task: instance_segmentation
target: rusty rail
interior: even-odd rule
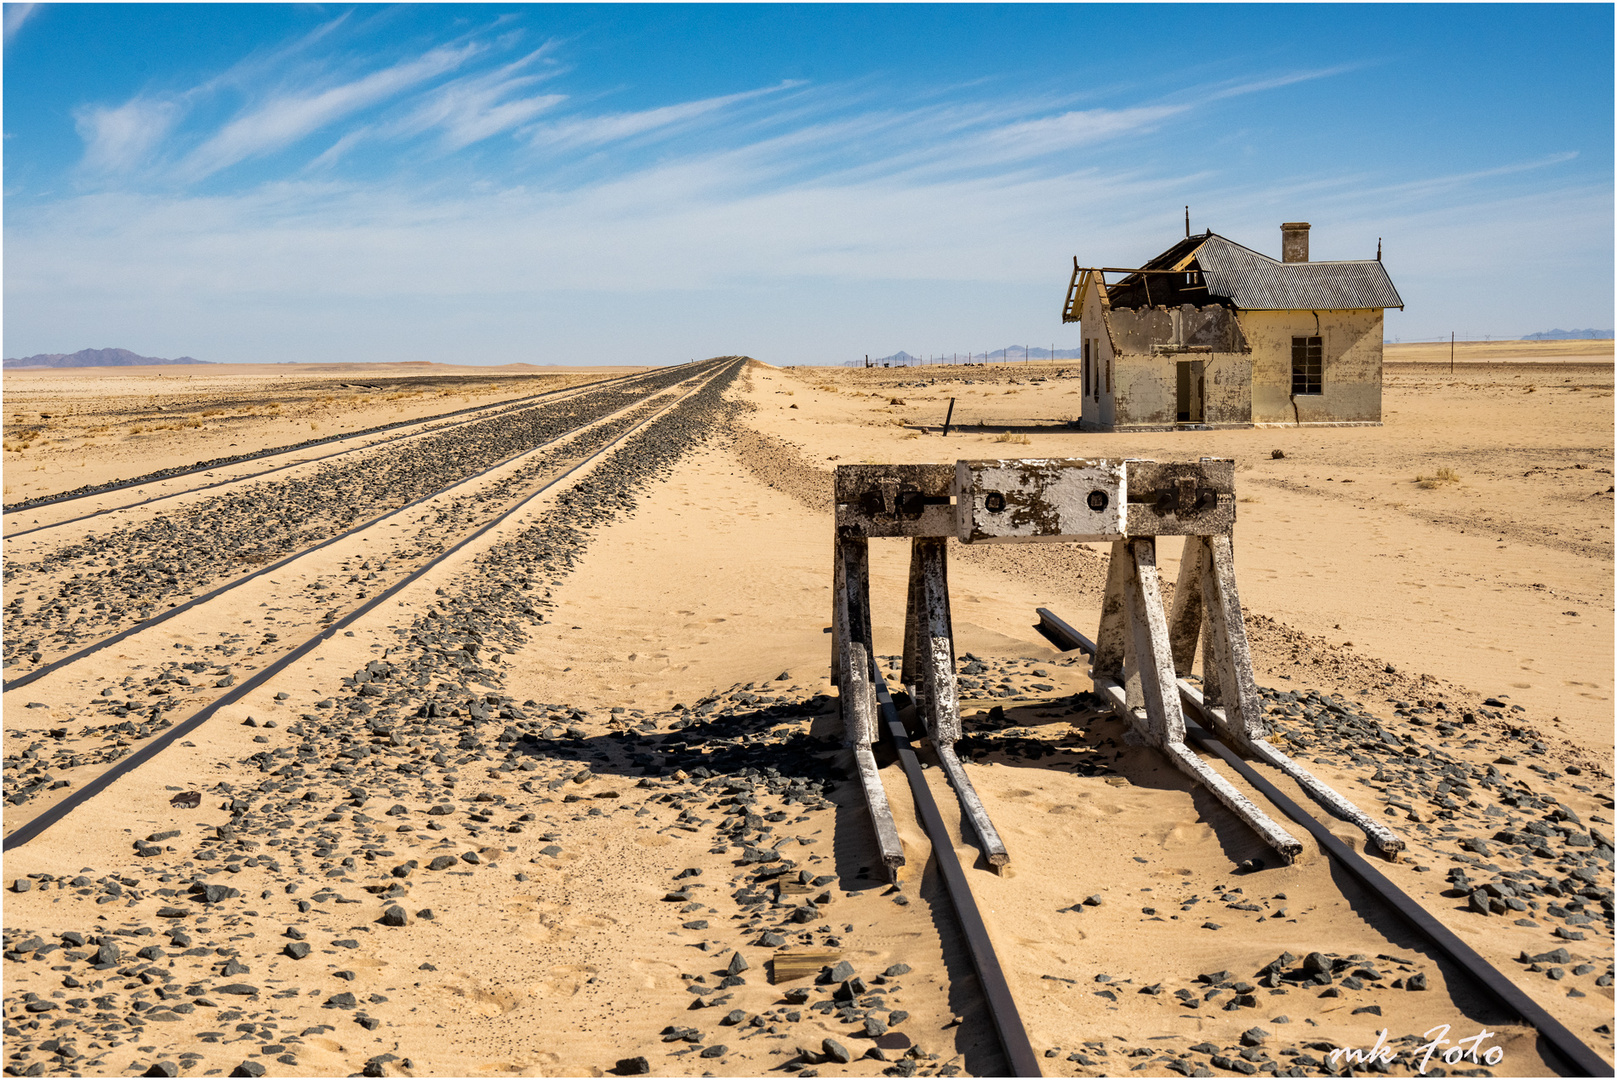
[[[1436,949],[1474,979],[1499,1005],[1534,1029],[1565,1067],[1562,1076],[1614,1076],[1613,1067],[1423,907],[1230,748],[1187,716],[1186,736],[1204,749],[1217,754],[1272,804],[1311,834],[1329,855],[1413,929],[1433,943]],[[1078,649],[1094,657],[1095,643],[1047,609],[1039,607],[1039,632],[1062,650]],[[1201,701],[1183,694],[1182,701],[1197,720],[1207,721]]]
[[[912,743],[878,668],[872,664],[872,676],[881,717],[907,777],[920,820],[926,833],[963,933],[1009,1068],[1007,1075],[1022,1077],[1042,1077],[1039,1059],[1032,1046],[963,869],[955,851],[951,835],[931,791]]]

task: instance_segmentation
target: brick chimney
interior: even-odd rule
[[[1282,261],[1288,263],[1305,263],[1309,261],[1309,236],[1310,224],[1306,222],[1289,222],[1281,224],[1282,242]]]

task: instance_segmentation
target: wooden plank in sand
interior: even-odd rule
[[[834,965],[842,959],[842,953],[836,950],[818,949],[780,949],[773,955],[771,963],[771,984],[777,984],[817,975],[824,968]]]

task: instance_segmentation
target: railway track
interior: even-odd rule
[[[649,395],[646,401],[600,416],[447,486],[187,600],[137,624],[97,640],[6,685],[9,694],[45,680],[48,700],[60,703],[85,697],[100,704],[110,723],[89,726],[76,736],[48,719],[29,725],[19,718],[41,715],[8,698],[8,740],[32,739],[31,752],[49,749],[52,762],[67,763],[68,769],[47,765],[43,774],[27,781],[17,769],[18,755],[9,755],[8,806],[61,798],[76,805],[83,798],[82,773],[157,744],[167,745],[222,704],[237,699],[307,649],[282,645],[279,637],[324,627],[303,645],[325,637],[445,560],[468,541],[521,511],[533,498],[667,409],[658,396],[671,392],[684,397],[716,376],[705,370]],[[276,603],[274,624],[246,662],[186,665],[192,675],[211,668],[214,689],[235,688],[219,696],[195,686],[163,655],[179,644],[220,636],[220,660],[234,659],[229,641],[240,635],[216,629],[259,607]],[[376,539],[376,549],[399,538],[376,536],[396,518],[419,536],[411,553],[349,559],[327,554],[328,549]],[[96,680],[106,681],[104,671],[80,672],[113,646],[121,648],[123,668],[150,666],[162,673],[142,680],[126,675],[121,686],[98,688]],[[299,604],[283,595],[283,582],[298,574],[305,582]],[[210,696],[215,701],[176,727],[166,713],[196,709]],[[137,688],[162,699],[144,708],[129,693]],[[356,562],[370,568],[364,580],[344,569]],[[447,512],[448,500],[459,502],[458,513]],[[351,593],[344,613],[341,592]]]
[[[181,470],[171,470],[25,504],[5,510],[7,517],[41,509],[98,500],[96,508],[40,523],[38,517],[27,527],[6,528],[4,540],[10,542],[41,533],[167,502],[262,480],[270,476],[397,448],[399,443],[434,435],[530,409],[551,406],[609,386],[622,387],[665,376],[672,368],[601,380],[524,397],[330,437],[320,441],[267,450]],[[273,458],[297,456],[293,461],[215,479],[216,471]],[[346,442],[357,444],[319,456],[306,456],[314,447]],[[170,489],[173,481],[199,475],[209,481]],[[128,501],[106,501],[121,492],[133,492],[142,496]],[[160,486],[165,489],[145,494],[148,489]]]
[[[253,576],[266,564],[281,565],[287,558],[435,496],[454,485],[487,474],[590,421],[626,407],[642,395],[638,387],[661,388],[690,376],[688,369],[663,370],[540,404],[498,412],[481,420],[423,434],[400,445],[320,464],[306,472],[253,483],[232,492],[197,498],[152,517],[88,532],[94,521],[50,543],[26,539],[9,548],[6,572],[8,598],[5,610],[7,689],[23,686],[44,666],[80,652],[85,641],[108,637],[122,625],[149,621],[164,603],[182,603],[203,584]],[[57,569],[67,565],[99,568],[50,582]],[[49,580],[48,593],[33,588],[33,577]]]
[[[1593,1050],[1447,927],[1338,837],[1313,813],[1306,810],[1214,735],[1198,690],[1181,680],[1180,700],[1200,724],[1188,727],[1188,737],[1204,750],[1217,755],[1280,812],[1310,833],[1328,856],[1379,899],[1393,914],[1427,943],[1428,948],[1452,961],[1507,1013],[1536,1030],[1558,1060],[1562,1076],[1612,1076],[1612,1068]],[[1038,630],[1063,650],[1079,650],[1093,658],[1096,644],[1047,609],[1040,608]]]
[[[1221,742],[1208,724],[1197,689],[1182,682],[1181,698],[1192,722],[1188,730],[1189,739],[1205,751],[1220,758],[1275,809],[1314,837],[1327,857],[1367,890],[1382,908],[1422,941],[1423,951],[1454,965],[1462,985],[1469,984],[1512,1022],[1525,1025],[1537,1033],[1541,1058],[1561,1076],[1611,1076],[1614,1069],[1604,1058],[1445,925],[1333,833],[1327,825]],[[972,887],[972,879],[955,852],[961,837],[979,850],[981,872],[992,875],[997,868],[987,861],[989,850],[973,833],[969,811],[961,805],[958,815],[945,814],[940,808],[904,721],[877,663],[870,665],[887,743],[898,756],[915,803],[915,814],[925,831],[974,972],[1005,1063],[1004,1074],[1022,1076],[1043,1075],[1015,997]],[[1059,649],[1095,654],[1093,642],[1047,609],[1040,609],[1038,630]],[[906,686],[904,705],[916,690]],[[941,762],[928,761],[933,770],[941,770]],[[1235,1069],[1228,1056],[1224,1068]]]
[[[644,372],[583,383],[515,398],[313,439],[290,445],[220,458],[124,480],[118,480],[8,505],[0,511],[6,517],[55,506],[78,502],[195,475],[222,468],[296,454],[306,454],[318,448],[392,433],[398,433],[330,454],[234,476],[222,481],[166,492],[143,499],[101,507],[93,512],[29,528],[7,529],[6,538],[18,537],[109,513],[195,492],[259,478],[302,464],[309,464],[439,429],[444,425],[463,423],[517,409],[536,402],[563,399],[591,389],[628,382],[647,376]]]
[[[594,446],[524,488],[515,499],[423,561],[409,567],[397,580],[264,664],[253,674],[197,709],[195,700],[186,704],[193,711],[185,719],[165,726],[160,734],[128,747],[129,751],[85,783],[72,785],[70,794],[5,834],[4,848],[8,851],[27,843],[69,816],[72,811],[210,720],[216,713],[249,695],[393,597],[454,559],[463,549],[520,517],[535,499],[639,431],[717,379],[722,372],[707,371],[674,386],[675,401],[663,402],[656,396],[638,409],[624,410],[524,453],[520,458],[554,448],[558,442],[571,442],[593,429],[605,429]],[[197,598],[157,619],[100,642],[34,674],[38,675],[70,670],[71,666],[114,644],[122,644],[130,636],[146,632],[168,618],[214,600],[228,592],[273,570],[279,571],[337,541],[352,539],[362,529],[356,529],[255,574]],[[428,497],[435,498],[482,478],[480,474]],[[219,618],[213,612],[197,611],[197,617],[205,621]],[[360,527],[369,530],[383,522],[386,516]]]

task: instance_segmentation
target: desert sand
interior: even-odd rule
[[[680,411],[687,372],[667,376],[649,401],[577,387],[619,371],[183,371],[207,383],[170,392],[168,371],[5,373],[7,681],[331,537],[340,539],[5,695],[8,834],[332,622],[381,595],[386,599],[5,858],[6,1050],[14,1071],[125,1075],[167,1062],[182,1075],[1000,1074],[1005,1068],[900,769],[882,770],[909,858],[895,887],[881,873],[828,678],[832,470],[841,463],[1039,456],[1235,459],[1237,575],[1265,700],[1298,758],[1409,841],[1384,872],[1608,1060],[1612,1060],[1612,344],[1555,342],[1461,347],[1453,373],[1425,345],[1389,347],[1383,428],[1079,434],[1076,368],[1061,363],[913,369],[777,368],[753,360]],[[1494,1075],[1547,1073],[1535,1038],[1341,873],[1312,841],[1292,866],[1098,707],[1081,657],[1059,653],[1032,629],[1040,605],[1093,634],[1106,563],[1100,546],[967,546],[949,544],[970,773],[1013,858],[1003,875],[989,871],[936,768],[929,776],[1046,1074],[1321,1074],[1332,1048],[1371,1047],[1384,1027],[1412,1073],[1410,1051],[1441,1025],[1502,1050]],[[538,451],[488,438],[488,414],[424,418],[569,386],[582,433]],[[76,487],[413,419],[421,424],[56,505],[13,506]],[[902,542],[871,542],[876,649],[895,688],[907,568]],[[404,574],[506,509],[512,514],[414,583]],[[1329,987],[1292,977],[1312,952],[1335,964]],[[1491,915],[1468,898],[1485,884],[1512,886]],[[640,423],[638,449],[589,456]],[[150,408],[177,428],[131,431]],[[1340,839],[1364,851],[1363,834],[1328,818]]]

